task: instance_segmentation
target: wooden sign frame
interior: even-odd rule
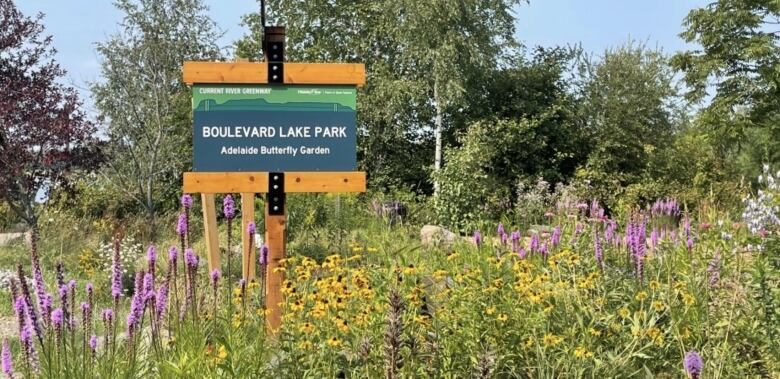
[[[210,271],[221,266],[221,261],[216,216],[215,193],[241,193],[242,277],[248,281],[254,278],[257,256],[249,244],[247,225],[255,220],[255,195],[269,192],[269,172],[189,172],[183,174],[183,193],[201,194],[208,265]],[[269,200],[265,201],[265,243],[269,250],[266,284],[266,305],[268,309],[267,323],[273,332],[281,325],[281,304],[284,300],[281,293],[281,286],[284,279],[284,272],[275,268],[279,267],[279,261],[286,256],[286,215],[269,215]],[[196,62],[188,61],[183,64],[183,80],[187,85],[202,84],[269,84],[268,75],[269,63],[249,62]],[[365,66],[361,64],[339,63],[284,63],[284,84],[319,85],[354,85],[361,88],[365,83]],[[286,172],[284,176],[284,193],[327,193],[366,192],[366,172]]]

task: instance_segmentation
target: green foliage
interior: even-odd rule
[[[206,15],[207,9],[200,0],[120,0],[115,5],[124,15],[121,32],[98,44],[97,50],[101,57],[103,80],[92,85],[91,90],[101,116],[108,120],[107,129],[109,162],[101,171],[109,183],[141,205],[146,215],[150,233],[155,230],[155,218],[159,211],[166,209],[176,195],[181,173],[189,167],[191,158],[191,109],[190,92],[181,80],[181,67],[185,60],[217,60],[220,56],[216,41],[219,35],[213,22]]]
[[[582,170],[578,171],[577,180],[585,181],[594,187],[601,198],[609,203],[614,203],[615,197],[611,192],[628,185],[635,184],[655,176],[650,173],[652,160],[673,142],[675,133],[680,129],[684,110],[676,98],[676,90],[672,71],[665,56],[659,51],[649,50],[643,45],[630,41],[619,48],[606,51],[602,59],[596,63],[585,61],[581,67],[585,83],[582,88],[584,117],[591,140],[591,151]]]
[[[777,19],[780,15],[780,5],[774,0],[718,0],[704,7],[692,10],[684,21],[685,30],[680,34],[686,41],[698,44],[702,48],[677,54],[672,61],[674,67],[683,71],[686,84],[691,88],[687,96],[693,100],[701,100],[713,95],[699,115],[701,121],[713,133],[714,143],[720,155],[735,154],[750,162],[741,166],[744,173],[751,169],[750,176],[757,175],[756,169],[762,163],[776,163],[780,161],[777,145],[780,140],[780,130],[778,122],[780,103],[778,99],[777,84],[779,76],[780,34],[776,30]]]

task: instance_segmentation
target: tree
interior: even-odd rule
[[[606,51],[602,59],[596,63],[585,61],[582,66],[584,84],[582,96],[586,127],[591,139],[591,150],[586,164],[578,173],[579,178],[590,182],[601,191],[601,198],[614,198],[615,190],[641,181],[648,172],[648,165],[654,155],[671,144],[684,111],[682,104],[678,101],[673,69],[667,64],[667,59],[660,51],[648,50],[643,45],[630,41],[621,47]]]
[[[702,8],[692,10],[685,19],[685,30],[681,35],[686,41],[697,43],[701,48],[679,53],[672,60],[673,66],[683,72],[685,81],[691,88],[687,95],[692,100],[700,101],[708,98],[708,91],[714,89],[714,95],[701,113],[698,121],[714,132],[714,139],[721,159],[725,161],[731,153],[744,153],[756,171],[760,169],[760,161],[780,163],[780,57],[780,30],[776,27],[780,21],[780,3],[773,0],[718,0]]]
[[[0,0],[0,199],[7,203],[19,217],[35,230],[37,226],[38,215],[35,198],[42,195],[47,196],[50,191],[67,185],[70,174],[76,170],[94,168],[99,161],[100,154],[94,136],[95,126],[85,118],[75,90],[57,82],[66,74],[53,58],[55,52],[51,36],[43,36],[42,15],[32,18],[23,16],[11,0]]]
[[[191,112],[190,92],[181,79],[182,63],[187,60],[217,60],[220,56],[216,41],[219,36],[214,22],[205,15],[207,9],[200,0],[118,0],[115,5],[125,14],[121,31],[105,42],[99,43],[97,49],[102,58],[102,81],[91,85],[98,111],[108,120],[107,134],[109,138],[108,151],[110,159],[102,172],[108,180],[131,196],[144,209],[152,237],[154,233],[155,218],[163,195],[178,192],[181,173],[191,164]]]
[[[476,226],[478,222],[490,219],[496,221],[515,206],[524,183],[542,178],[550,182],[564,182],[570,179],[578,165],[587,158],[589,145],[580,117],[580,109],[565,76],[579,52],[579,49],[536,49],[531,61],[518,57],[511,61],[511,66],[498,70],[486,84],[486,95],[471,102],[468,109],[464,110],[463,120],[467,125],[459,136],[458,144],[445,149],[448,164],[434,176],[442,185],[434,203],[438,219],[447,226],[463,230]]]
[[[408,177],[412,182],[428,181],[424,174],[432,162],[435,170],[442,166],[441,152],[447,138],[454,139],[452,117],[461,111],[467,102],[483,95],[485,79],[489,77],[506,53],[516,46],[514,39],[514,19],[510,11],[521,0],[439,0],[422,2],[409,0],[358,2],[342,0],[283,0],[274,3],[269,15],[274,22],[287,26],[288,55],[291,60],[310,61],[344,61],[366,63],[368,82],[360,94],[358,107],[361,167],[368,170],[373,184],[388,185],[394,182],[394,177]],[[253,14],[244,18],[252,32],[236,44],[239,56],[258,58],[261,36],[259,15]],[[429,147],[434,149],[433,160],[419,155]],[[431,162],[417,166],[410,162]]]

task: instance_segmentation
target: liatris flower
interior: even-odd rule
[[[531,239],[529,247],[530,252],[533,253],[538,252],[540,248],[540,241],[538,233],[536,233],[531,236]]]
[[[216,287],[221,276],[221,273],[219,269],[215,269],[211,272],[210,276],[212,284],[213,285]]]
[[[58,261],[55,265],[55,276],[58,287],[61,287],[65,285],[64,278],[64,268],[62,262]]]
[[[685,354],[683,365],[686,372],[692,379],[699,379],[703,368],[703,362],[701,356],[695,351],[690,351]]]
[[[91,351],[92,358],[94,359],[96,354],[97,344],[97,336],[95,335],[91,335],[89,339],[89,343],[88,344]]]
[[[512,251],[516,253],[519,253],[520,249],[520,232],[514,230],[511,234],[512,247]]]
[[[389,307],[387,319],[387,325],[384,337],[385,362],[386,372],[385,377],[391,379],[398,377],[400,367],[402,358],[400,354],[402,345],[403,319],[403,315],[405,307],[402,296],[397,289],[391,289],[389,295]]]
[[[55,330],[56,343],[59,344],[62,342],[62,334],[63,312],[62,308],[58,308],[51,312],[51,321],[53,326]]]
[[[268,263],[268,255],[269,251],[268,246],[264,244],[261,249],[260,259],[259,262],[261,266],[266,266]]]
[[[191,208],[193,204],[193,200],[190,194],[183,194],[181,198],[181,203],[184,208],[187,209]]]
[[[122,294],[122,273],[121,266],[120,247],[120,243],[119,239],[115,239],[114,244],[114,252],[112,262],[112,296],[115,304],[115,306]]]
[[[184,254],[184,258],[186,265],[190,268],[197,267],[198,263],[198,261],[197,257],[192,249],[186,249]]]
[[[253,237],[256,232],[256,226],[254,222],[250,222],[247,226],[247,231],[251,238],[252,237]]]
[[[26,361],[28,365],[32,370],[37,372],[39,367],[37,354],[32,340],[32,334],[31,327],[29,324],[24,327],[20,333],[20,340]]]
[[[163,282],[159,288],[157,294],[155,298],[156,301],[155,306],[155,311],[158,318],[158,323],[162,320],[163,315],[166,313],[168,302],[168,291],[169,291],[167,282]]]
[[[692,237],[688,237],[686,245],[689,252],[691,252],[693,248],[694,244],[693,238]]]
[[[527,254],[525,249],[524,248],[520,248],[518,251],[518,255],[520,259],[525,259],[525,258]]]
[[[5,374],[10,378],[14,378],[14,373],[12,359],[10,350],[7,338],[3,338],[2,351],[1,356],[2,354],[2,369]]]
[[[155,274],[155,268],[157,259],[157,255],[156,248],[153,244],[148,247],[147,254],[147,261],[148,267],[150,274],[151,274],[153,278]]]
[[[473,240],[476,246],[479,247],[480,247],[482,243],[482,239],[481,234],[479,231],[475,231],[473,235]]]
[[[651,243],[652,251],[655,251],[658,245],[658,232],[654,227],[653,230],[651,232],[650,239]]]
[[[500,240],[502,245],[506,245],[507,243],[508,237],[506,232],[502,223],[499,223],[498,229],[497,230],[497,234]]]
[[[32,302],[31,296],[27,281],[21,264],[17,264],[17,272],[20,284],[21,293],[24,298],[25,305],[27,312],[27,317],[29,317],[37,337],[42,344],[43,338],[43,329],[39,321],[37,310]]]
[[[154,290],[154,286],[153,277],[151,273],[146,273],[144,276],[142,291],[141,293],[145,302],[153,298],[155,293]]]
[[[598,231],[597,230],[594,234],[594,243],[595,257],[599,267],[599,271],[603,272],[604,267],[603,266],[603,255],[601,243],[600,239],[600,235]]]
[[[185,290],[185,301],[180,318],[182,321],[187,311],[193,305],[193,312],[195,312],[194,301],[196,299],[195,294],[195,276],[198,264],[198,260],[192,249],[186,249],[185,251],[184,258],[188,281]]]
[[[187,232],[188,226],[188,221],[186,213],[181,213],[179,216],[178,221],[176,227],[176,233],[182,238],[184,238]]]
[[[707,270],[710,276],[709,281],[710,286],[713,287],[717,284],[720,278],[720,268],[719,270],[720,260],[721,256],[719,251],[716,251],[711,261],[708,263]]]
[[[102,318],[104,325],[104,329],[106,334],[104,340],[104,345],[108,347],[108,344],[113,343],[112,332],[113,334],[113,326],[114,314],[113,309],[107,308],[102,310]]]
[[[134,335],[134,331],[138,328],[136,328],[140,322],[143,315],[145,302],[142,295],[139,293],[137,293],[132,296],[130,309],[127,316],[127,329],[128,339],[132,339]]]
[[[68,325],[70,317],[68,310],[68,285],[64,285],[59,288],[59,293],[61,308],[61,314],[62,312],[61,318],[62,316]]]
[[[19,324],[20,332],[28,323],[27,308],[27,304],[23,296],[19,295],[16,299],[14,303],[14,309]]]
[[[560,226],[556,226],[553,231],[551,238],[551,242],[553,246],[554,247],[559,245],[562,232],[562,231]]]
[[[223,213],[226,219],[228,220],[232,220],[235,216],[235,208],[234,201],[231,195],[229,194],[224,197],[223,202]]]
[[[39,259],[37,245],[37,238],[38,240],[37,230],[34,229],[31,235],[31,259],[33,279],[33,284],[39,305],[42,309],[42,303],[46,292],[45,285],[42,274]],[[24,280],[24,278],[20,278],[20,280]]]

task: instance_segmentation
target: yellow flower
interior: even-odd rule
[[[413,320],[417,323],[423,325],[428,325],[429,323],[429,318],[424,315],[415,315]]]
[[[661,312],[666,308],[665,304],[661,301],[653,301],[651,307],[657,312]]]
[[[658,281],[654,280],[649,282],[649,288],[653,290],[656,290],[660,288],[660,284]]]
[[[487,315],[491,315],[496,312],[496,307],[492,306],[487,308],[486,308],[485,312]]]
[[[239,328],[242,324],[242,318],[240,314],[235,314],[233,318],[232,324],[234,328]]]
[[[460,255],[457,253],[452,253],[447,256],[447,261],[451,261],[457,258]]]
[[[436,270],[433,275],[437,280],[441,280],[445,278],[447,274],[447,271],[445,270]]]
[[[306,350],[308,350],[312,348],[313,346],[312,342],[308,341],[303,341],[298,344],[299,349]]]
[[[543,338],[543,343],[547,346],[554,346],[562,342],[563,338],[555,335],[551,333],[547,333]]]
[[[417,270],[413,264],[410,264],[402,270],[403,273],[407,275],[413,275],[417,273]]]
[[[306,322],[299,327],[299,331],[303,333],[309,334],[313,332],[314,330],[314,325],[309,322]]]
[[[327,340],[327,344],[332,347],[336,347],[341,346],[342,342],[341,340],[335,337],[331,337],[331,338]]]
[[[366,250],[371,253],[376,252],[378,252],[378,249],[373,247],[368,247]]]
[[[695,298],[691,295],[687,293],[684,293],[682,297],[682,299],[683,303],[687,306],[691,306],[691,305],[695,304]]]
[[[502,313],[497,316],[497,320],[504,322],[508,319],[508,315],[503,313]]]
[[[581,346],[578,347],[574,349],[574,356],[581,359],[585,358],[590,357],[594,354],[593,353],[588,351],[588,350]]]
[[[621,318],[625,318],[624,319],[629,317],[630,313],[629,309],[625,307],[622,307],[622,308],[618,310],[618,313]]]
[[[251,279],[247,286],[248,289],[256,289],[260,287],[260,285],[255,279]]]
[[[648,296],[648,295],[645,291],[641,291],[637,293],[635,297],[637,301],[644,301]]]
[[[601,336],[602,332],[594,328],[590,328],[589,331],[589,333],[593,336],[597,337]]]
[[[218,350],[217,357],[219,360],[223,360],[228,357],[228,353],[225,346],[221,344]]]
[[[527,348],[531,348],[534,344],[534,340],[533,339],[529,337],[525,343],[524,342],[524,346]]]

